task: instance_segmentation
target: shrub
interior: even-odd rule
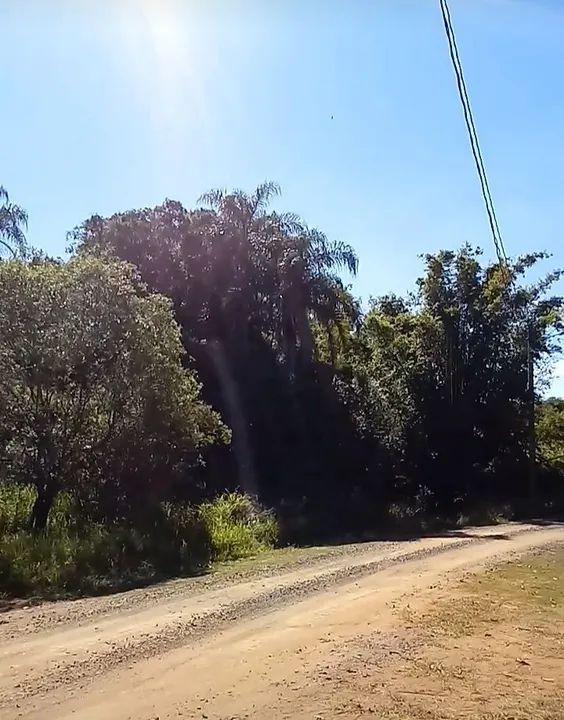
[[[246,557],[272,547],[276,544],[278,533],[278,527],[276,519],[272,513],[261,507],[259,503],[249,496],[237,493],[225,493],[212,501],[203,503],[199,509],[199,514],[209,535],[213,560],[223,561]]]
[[[9,483],[10,484],[0,485],[0,537],[17,531],[24,528],[29,517],[36,495],[34,489],[30,487],[24,487]]]
[[[235,493],[225,494],[198,507],[180,503],[161,503],[148,519],[128,525],[75,522],[79,516],[77,505],[69,494],[60,493],[50,513],[48,526],[44,532],[33,533],[28,530],[29,510],[35,499],[35,493],[31,488],[10,484],[0,485],[0,591],[12,595],[72,593],[97,593],[146,583],[161,578],[193,573],[208,565],[211,560],[231,560],[252,555],[275,545],[279,533],[276,518],[250,497]]]
[[[68,494],[59,494],[50,513],[48,528],[42,533],[31,533],[28,528],[29,509],[34,502],[35,494],[30,488],[7,484],[0,487],[0,591],[13,595],[97,592],[140,584],[162,577],[191,573],[208,564],[210,559],[210,545],[205,527],[196,509],[178,504],[162,504],[152,514],[152,522],[137,526],[127,526],[115,524],[86,523],[76,524],[77,507]]]

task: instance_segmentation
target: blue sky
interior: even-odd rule
[[[417,254],[470,241],[491,253],[491,242],[455,88],[437,0],[25,0],[0,0],[0,83],[2,103],[2,141],[0,145],[0,182],[30,214],[29,240],[53,253],[63,254],[66,232],[94,212],[104,214],[159,203],[167,196],[192,206],[203,191],[217,186],[250,189],[265,178],[278,181],[284,190],[280,205],[297,213],[332,237],[352,243],[360,255],[360,271],[353,287],[364,298],[392,290],[402,292],[411,287],[421,268]],[[508,253],[544,248],[554,253],[554,263],[564,265],[564,3],[560,0],[451,0],[451,8],[488,171]],[[560,363],[554,391],[564,394],[564,363]]]

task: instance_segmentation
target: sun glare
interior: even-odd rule
[[[123,45],[120,52],[127,66],[126,71],[147,103],[152,120],[160,133],[173,132],[175,127],[179,125],[188,108],[192,115],[202,118],[205,113],[203,87],[209,55],[203,58],[198,32],[198,19],[195,4],[173,0],[130,0],[119,4],[119,31]]]

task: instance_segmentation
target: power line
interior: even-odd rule
[[[500,265],[509,268],[508,260],[500,230],[485,167],[466,85],[456,39],[447,0],[439,0],[452,63],[456,77],[457,86],[462,106],[473,155],[480,182],[481,190],[487,213],[495,249]],[[534,355],[531,341],[532,325],[530,316],[526,320],[527,343],[526,349],[527,361],[527,395],[528,417],[528,445],[530,494],[533,499],[536,494],[536,447],[535,414],[534,361]],[[510,278],[510,287],[513,283],[514,279],[511,273]]]
[[[507,264],[508,261],[486,172],[477,132],[466,85],[456,39],[447,0],[439,0],[452,63],[456,78],[457,86],[474,159],[480,182],[482,195],[486,209],[495,249],[500,264]]]

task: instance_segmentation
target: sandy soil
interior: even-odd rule
[[[374,716],[376,704],[367,699],[366,688],[347,686],[347,679],[365,674],[370,678],[372,693],[383,695],[392,682],[392,670],[407,667],[405,656],[414,640],[406,614],[420,612],[448,595],[465,572],[554,542],[564,542],[564,526],[541,527],[512,524],[471,530],[449,536],[394,543],[373,543],[344,547],[328,555],[272,569],[248,570],[237,577],[223,575],[164,584],[159,587],[112,596],[26,607],[0,614],[0,717],[7,720],[18,717],[39,719],[88,718],[151,720],[177,718],[207,718],[215,720],[233,718],[354,718]],[[432,692],[415,676],[413,692]]]

